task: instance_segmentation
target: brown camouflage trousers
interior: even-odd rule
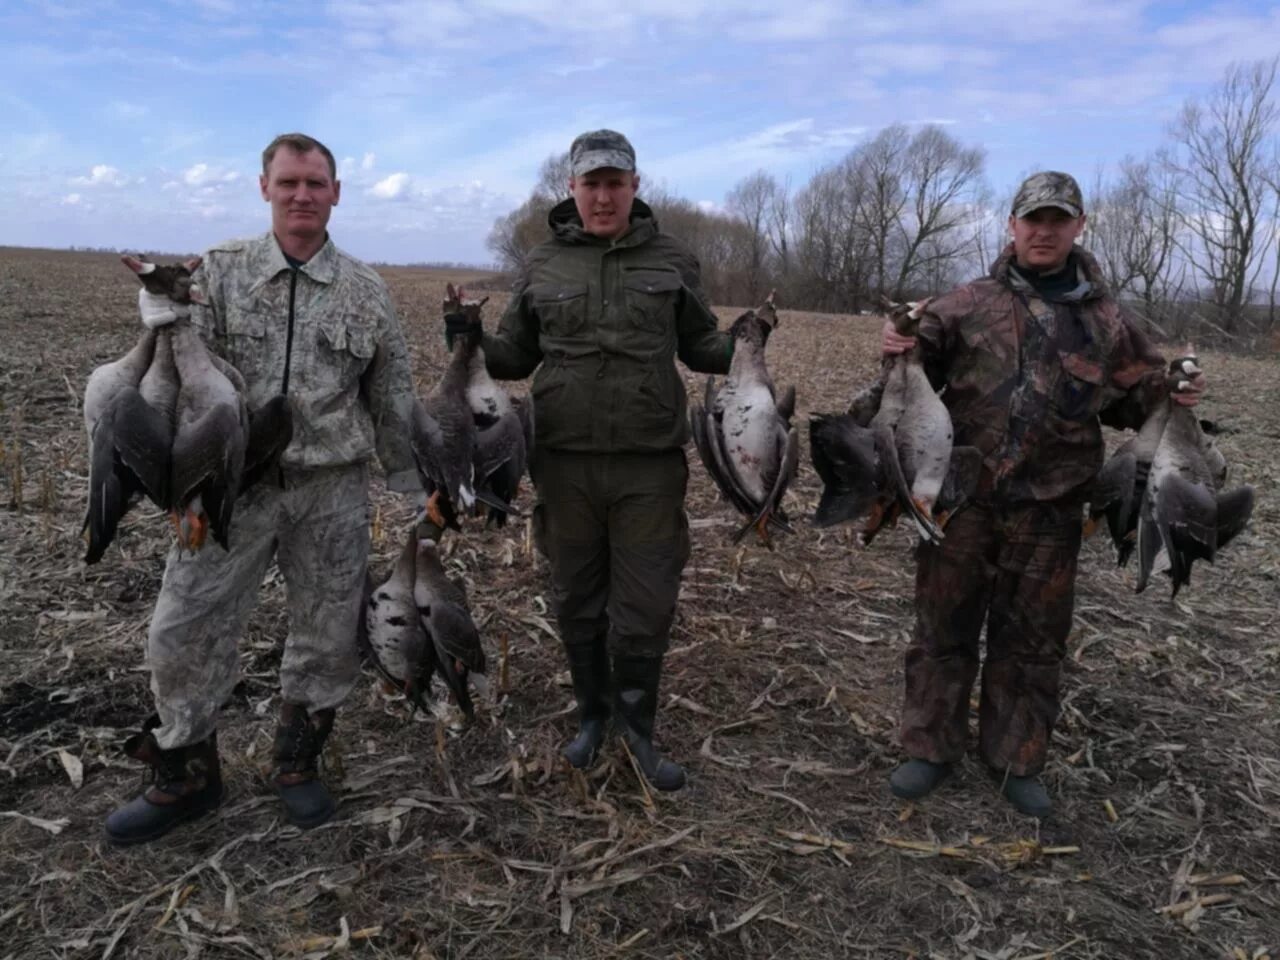
[[[302,704],[312,711],[336,706],[346,697],[358,677],[359,665],[356,637],[369,545],[368,466],[356,464],[343,467],[284,471],[284,488],[271,477],[248,491],[237,502],[229,536],[229,553],[210,540],[199,553],[181,555],[172,547],[147,639],[147,664],[161,726],[153,732],[161,748],[170,749],[201,741],[216,728],[218,712],[240,678],[238,640],[257,601],[260,586],[273,557],[285,581],[289,627],[280,669],[281,692],[286,701]]]
[[[605,640],[612,655],[656,657],[666,653],[683,570],[691,551],[684,503],[689,471],[682,449],[659,453],[613,454],[538,450],[531,470],[538,493],[534,525],[541,549],[550,563],[555,612],[565,644],[594,644]]]
[[[999,507],[975,504],[959,512],[948,525],[942,545],[920,545],[916,586],[917,617],[914,636],[905,658],[906,681],[900,740],[908,756],[936,762],[954,762],[964,755],[967,736],[970,692],[979,669],[979,640],[985,620],[987,645],[982,674],[979,716],[981,757],[991,768],[1018,776],[1034,775],[1042,769],[1059,706],[1060,671],[1072,618],[1077,558],[1081,541],[1082,512],[1080,503],[1051,502]]]

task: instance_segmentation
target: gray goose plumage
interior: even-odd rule
[[[532,403],[516,403],[488,372],[482,345],[477,341],[471,350],[468,361],[466,395],[476,432],[472,460],[477,499],[487,507],[487,525],[503,527],[511,510],[508,505],[515,499],[534,443]],[[470,317],[479,328],[481,308],[488,298],[467,300],[463,289],[448,284],[444,308],[446,313],[459,312]]]
[[[413,594],[419,622],[431,649],[407,656],[407,669],[421,675],[421,666],[433,653],[438,671],[464,713],[469,717],[474,717],[474,708],[468,689],[468,678],[474,675],[484,676],[486,669],[486,661],[478,631],[469,611],[465,590],[445,574],[434,539],[424,538],[417,541]]]
[[[732,537],[736,543],[754,527],[762,543],[771,547],[769,525],[791,531],[781,501],[797,471],[799,450],[798,433],[790,423],[795,407],[795,392],[792,386],[779,398],[765,361],[765,346],[779,319],[771,293],[761,307],[742,314],[729,329],[734,339],[734,350],[729,373],[717,391],[713,377],[708,377],[703,407],[693,404],[690,415],[691,430],[702,462],[726,500],[749,520]]]
[[[405,544],[387,580],[371,592],[366,603],[365,620],[367,643],[375,667],[386,680],[403,692],[415,711],[419,708],[426,710],[425,693],[429,689],[432,675],[438,670],[434,648],[428,639],[418,614],[414,593],[418,544],[415,530],[410,528]]]
[[[1117,566],[1126,565],[1136,544],[1139,518],[1155,453],[1168,421],[1170,409],[1168,404],[1161,404],[1146,419],[1136,435],[1125,440],[1105,462],[1094,482],[1084,534],[1086,538],[1094,535],[1104,519],[1116,552]]]
[[[177,400],[177,425],[172,448],[170,510],[180,548],[195,551],[202,547],[209,532],[224,549],[229,549],[229,532],[235,500],[241,489],[249,427],[245,401],[230,379],[218,369],[190,321],[180,320],[169,328],[180,382]]]
[[[1203,432],[1194,412],[1170,399],[1166,401],[1167,419],[1152,460],[1150,473],[1138,523],[1139,575],[1136,590],[1142,592],[1155,572],[1167,571],[1172,579],[1172,597],[1190,581],[1190,570],[1196,559],[1214,562],[1218,550],[1242,531],[1251,517],[1255,491],[1249,484],[1221,493],[1227,475],[1225,460]],[[1201,372],[1195,357],[1185,357],[1174,362],[1171,375],[1182,378],[1172,389],[1185,389],[1188,382]]]
[[[942,525],[935,521],[933,512],[950,468],[953,434],[949,412],[930,382],[921,362],[920,348],[917,344],[911,351],[886,358],[883,364],[881,378],[883,386],[877,410],[870,424],[877,447],[888,462],[888,474],[895,481],[895,508],[911,516],[922,539],[937,543],[943,539]],[[913,303],[887,303],[889,317],[898,333],[905,336],[914,335],[928,301]],[[886,518],[873,508],[873,514],[863,539],[870,540]]]
[[[144,494],[163,510],[168,505],[169,445],[173,432],[166,418],[149,405],[140,389],[146,381],[157,349],[157,331],[146,330],[132,349],[119,359],[95,369],[87,382],[84,395],[83,414],[90,447],[89,500],[83,527],[88,539],[85,562],[91,564],[98,562],[115,536],[119,524],[137,494]]]

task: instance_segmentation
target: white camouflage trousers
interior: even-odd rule
[[[368,464],[322,469],[284,471],[284,488],[273,474],[238,499],[229,535],[229,553],[210,539],[199,553],[182,555],[172,547],[147,639],[147,662],[161,726],[153,732],[161,749],[173,749],[203,740],[214,731],[220,706],[229,698],[240,676],[238,642],[255,604],[264,575],[274,556],[285,582],[289,628],[280,669],[282,698],[313,711],[337,706],[351,690],[360,671],[356,636],[369,548]]]

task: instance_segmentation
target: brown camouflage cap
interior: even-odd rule
[[[1031,175],[1021,185],[1013,201],[1012,212],[1015,217],[1021,218],[1035,210],[1045,207],[1054,207],[1064,210],[1074,218],[1083,215],[1083,202],[1081,190],[1076,180],[1068,174],[1054,171],[1046,171]]]
[[[625,136],[618,132],[606,129],[602,129],[581,134],[573,142],[570,149],[571,175],[577,176],[606,167],[629,171],[635,171],[635,151]]]

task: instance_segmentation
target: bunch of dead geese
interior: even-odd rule
[[[292,408],[282,395],[252,412],[246,407],[244,379],[234,367],[208,351],[186,315],[202,295],[190,277],[200,260],[162,267],[126,255],[123,262],[137,274],[147,292],[173,301],[175,322],[145,330],[135,346],[120,359],[94,369],[85,387],[83,411],[90,449],[89,503],[84,528],[88,543],[85,563],[97,563],[115,536],[122,518],[140,494],[170,516],[180,548],[194,552],[202,549],[209,534],[226,550],[229,546],[229,532],[236,498],[269,472],[292,437]]]
[[[859,539],[865,544],[905,515],[924,541],[941,543],[948,519],[975,494],[983,463],[979,449],[955,443],[949,412],[927,377],[918,349],[884,358],[878,377],[860,391],[844,414],[810,413],[810,458],[824,486],[811,523],[819,527],[862,521]],[[1143,592],[1154,573],[1168,573],[1174,597],[1188,582],[1194,560],[1213,562],[1216,552],[1244,529],[1252,513],[1255,492],[1247,485],[1225,490],[1228,465],[1201,420],[1170,397],[1153,412],[1138,433],[1120,446],[1101,470],[1093,491],[1086,531],[1091,534],[1105,521],[1122,567],[1136,547],[1139,559],[1136,589]],[[770,530],[792,531],[781,501],[798,468],[794,387],[779,395],[765,364],[764,348],[779,319],[771,296],[761,308],[742,314],[730,328],[736,344],[730,372],[718,390],[709,376],[703,405],[691,408],[691,427],[701,460],[725,499],[748,521],[733,534],[735,543],[754,528],[762,542],[771,546]],[[914,336],[925,303],[883,304],[898,334]],[[1196,357],[1188,355],[1171,363],[1167,379],[1171,393],[1185,389],[1200,371]]]
[[[93,370],[85,390],[84,415],[90,449],[90,494],[85,526],[87,564],[100,561],[131,505],[143,496],[169,515],[181,550],[200,551],[210,533],[221,549],[229,549],[232,514],[238,497],[271,472],[292,438],[292,406],[282,394],[252,412],[246,407],[244,379],[234,367],[209,352],[185,315],[202,294],[191,278],[199,260],[166,267],[124,257],[149,294],[170,299],[176,321],[144,332],[127,355]],[[948,410],[927,378],[917,350],[884,359],[878,377],[857,394],[846,414],[809,414],[810,457],[824,487],[811,523],[819,527],[860,522],[863,544],[905,515],[923,540],[941,542],[949,517],[974,494],[983,461],[978,449],[955,445]],[[1221,453],[1190,410],[1168,400],[1108,461],[1099,476],[1087,526],[1108,528],[1122,566],[1137,547],[1139,592],[1156,572],[1169,573],[1175,594],[1188,582],[1193,561],[1208,560],[1246,526],[1254,505],[1251,486],[1224,490],[1227,468]],[[427,500],[422,514],[438,528],[460,530],[460,517],[486,515],[486,525],[500,526],[518,512],[513,505],[535,441],[532,404],[510,397],[487,373],[480,335],[473,333],[454,343],[445,373],[433,391],[413,403],[412,448]],[[691,404],[690,425],[699,456],[723,497],[745,520],[732,535],[736,543],[752,531],[772,550],[774,534],[795,532],[782,502],[800,464],[794,386],[778,393],[765,361],[766,344],[780,322],[772,292],[761,307],[742,313],[729,328],[735,347],[729,373],[719,385],[708,376],[703,402]],[[369,580],[360,640],[378,672],[418,710],[437,673],[465,714],[474,713],[467,680],[483,685],[485,656],[462,584],[446,576],[436,539],[420,538],[415,523],[390,574],[379,587]],[[482,303],[449,284],[443,312],[468,316],[477,332]],[[922,304],[885,304],[897,331],[914,334]],[[1170,366],[1171,387],[1176,391],[1199,372],[1196,359],[1185,356]]]

